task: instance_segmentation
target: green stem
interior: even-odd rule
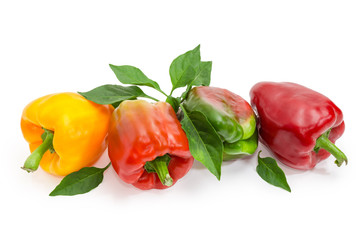
[[[173,180],[170,175],[168,170],[168,166],[170,159],[171,159],[169,155],[166,154],[166,155],[159,157],[158,157],[152,161],[147,161],[144,167],[147,172],[156,172],[159,178],[163,185],[167,186],[171,186],[173,184]]]
[[[50,150],[53,146],[53,139],[54,135],[53,132],[49,131],[50,130],[45,130],[46,134],[46,136],[41,145],[33,151],[29,157],[26,160],[22,169],[26,170],[28,172],[33,172],[37,170],[39,166],[41,160],[46,151]]]
[[[346,156],[335,144],[331,142],[328,138],[329,133],[327,132],[323,134],[316,140],[316,144],[315,149],[323,148],[324,149],[333,155],[336,158],[335,165],[336,163],[339,168],[341,166],[343,162],[348,163],[347,157]]]
[[[147,98],[151,99],[157,102],[161,101],[153,97],[147,95]]]
[[[169,95],[170,96],[172,96],[172,94],[175,89],[173,87]]]
[[[168,95],[160,89],[158,91],[167,97],[170,96]],[[170,93],[170,95],[171,95],[171,94]]]

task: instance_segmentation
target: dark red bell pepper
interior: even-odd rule
[[[318,162],[327,158],[332,154],[336,159],[335,163],[340,167],[343,162],[347,163],[347,159],[344,153],[334,145],[335,141],[343,134],[345,128],[342,111],[328,98],[317,92],[298,84],[286,82],[282,83],[268,82],[261,82],[252,87],[250,93],[251,103],[259,118],[258,127],[260,141],[270,149],[281,162],[293,168],[305,170],[314,168]]]

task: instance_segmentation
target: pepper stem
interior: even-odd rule
[[[317,151],[321,148],[325,149],[327,151],[333,155],[336,158],[335,163],[339,168],[342,164],[344,161],[347,165],[348,161],[346,155],[333,143],[328,139],[329,133],[330,132],[327,132],[323,134],[316,140],[315,151]]]
[[[51,150],[53,147],[53,139],[54,135],[52,131],[46,130],[45,130],[44,134],[46,135],[44,139],[43,138],[43,143],[31,153],[31,154],[26,160],[22,169],[26,170],[28,172],[33,172],[37,170],[39,166],[41,160],[46,151]]]
[[[168,169],[168,165],[171,158],[170,156],[166,154],[166,155],[158,157],[155,159],[151,161],[146,162],[145,166],[144,167],[147,172],[156,172],[162,184],[166,186],[170,186],[173,185],[173,180],[170,175]]]

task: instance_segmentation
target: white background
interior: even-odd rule
[[[89,1],[13,1],[0,2],[0,23],[1,135],[0,214],[2,222],[0,235],[2,239],[147,239],[360,239],[359,227],[360,205],[359,117],[359,93],[357,83],[360,78],[360,1],[225,1]],[[165,92],[171,89],[168,71],[171,61],[177,56],[201,44],[202,61],[213,61],[212,86],[227,88],[249,100],[249,89],[259,81],[293,81],[314,89],[331,98],[343,111],[347,129],[337,144],[349,157],[349,165],[338,168],[333,162],[333,157],[319,164],[312,171],[298,171],[282,165],[293,193],[266,184],[256,173],[257,158],[253,157],[224,164],[220,183],[200,163],[195,163],[189,174],[168,190],[142,191],[122,182],[111,168],[107,171],[102,184],[88,194],[71,197],[49,197],[48,195],[61,179],[47,174],[41,169],[31,175],[20,169],[29,152],[28,146],[22,136],[19,124],[22,110],[31,100],[50,93],[69,91],[86,91],[103,84],[118,83],[108,64],[122,65],[126,64],[138,67],[150,78],[159,82]],[[96,166],[105,166],[109,160],[105,153]],[[145,92],[163,98],[149,88],[143,88]],[[269,154],[265,149],[262,156]]]

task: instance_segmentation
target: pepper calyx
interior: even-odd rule
[[[50,130],[43,128],[44,132],[41,136],[41,137],[43,141],[44,142],[46,138],[49,134],[54,134],[54,132]],[[51,141],[51,143],[49,144],[51,144],[48,150],[52,153],[55,153],[55,150],[53,146],[53,141]]]
[[[145,163],[144,168],[148,173],[155,172],[159,178],[162,184],[166,186],[172,186],[173,184],[173,180],[169,173],[168,168],[169,163],[171,159],[171,157],[167,154],[164,155],[159,157],[151,161],[146,162],[146,165]]]

